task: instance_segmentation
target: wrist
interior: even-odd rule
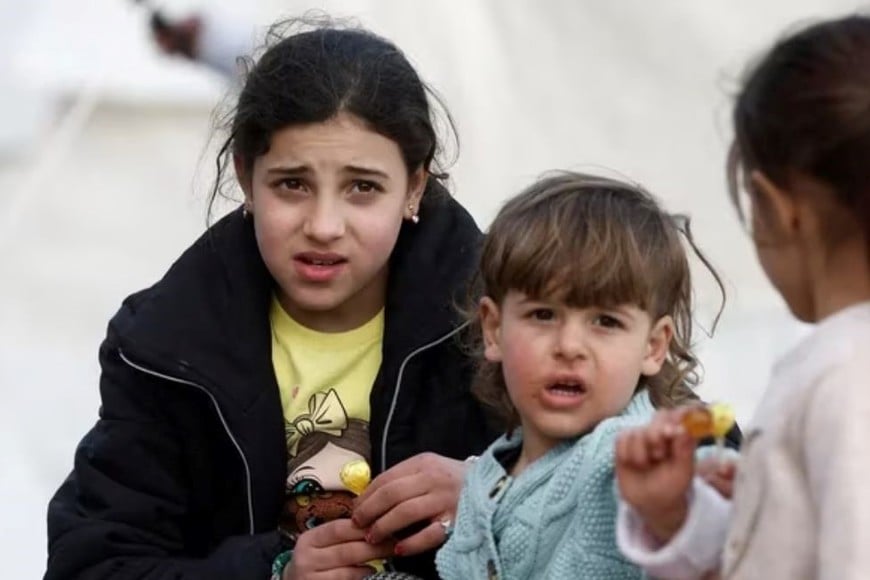
[[[668,544],[684,525],[688,516],[689,504],[687,496],[683,496],[676,502],[666,507],[660,506],[650,510],[637,510],[643,520],[646,527],[655,540],[663,545]]]

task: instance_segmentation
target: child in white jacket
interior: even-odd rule
[[[617,444],[617,477],[622,498],[617,531],[621,551],[653,576],[677,579],[703,577],[718,572],[724,579],[854,579],[870,577],[870,162],[870,17],[854,16],[811,26],[779,42],[750,74],[734,108],[735,141],[729,164],[732,197],[750,229],[763,270],[799,320],[817,323],[816,331],[775,366],[772,381],[745,436],[732,502],[695,475],[694,442],[681,424],[685,409],[659,413],[650,425],[624,434]],[[738,200],[741,189],[749,195],[747,209]]]

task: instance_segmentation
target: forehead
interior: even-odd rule
[[[275,132],[271,139],[269,151],[256,160],[265,169],[280,167],[304,168],[310,171],[322,171],[339,170],[349,166],[376,169],[386,173],[404,171],[404,164],[400,149],[394,141],[372,130],[360,119],[347,113],[341,113],[324,122],[286,127]]]
[[[605,310],[618,311],[626,315],[637,317],[648,316],[646,310],[633,301],[598,303],[575,304],[563,297],[557,295],[541,296],[530,295],[521,290],[511,290],[505,295],[504,302],[505,307],[521,308],[526,307],[544,306],[562,308],[573,310]]]

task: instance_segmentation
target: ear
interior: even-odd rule
[[[753,205],[752,212],[753,230],[757,232],[759,224],[763,229],[784,234],[789,237],[795,234],[800,228],[799,208],[795,197],[777,185],[762,172],[757,170],[750,173],[750,182],[753,192],[752,201]]]
[[[244,160],[241,156],[233,154],[233,164],[237,180],[245,196],[245,205],[249,212],[252,208],[253,201],[252,182],[252,170],[249,170]]]
[[[671,341],[674,334],[674,324],[671,316],[664,316],[655,323],[650,331],[647,347],[647,352],[642,363],[641,372],[644,376],[653,376],[659,373],[667,357]]]
[[[418,213],[420,203],[428,181],[429,174],[422,166],[410,174],[409,178],[406,211],[406,218],[409,219],[414,215]]]
[[[490,297],[482,297],[479,308],[479,315],[484,345],[484,357],[490,362],[501,362],[502,358],[502,354],[500,346],[500,335],[501,315],[499,307]]]

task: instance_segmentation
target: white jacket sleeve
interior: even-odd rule
[[[690,491],[688,517],[683,526],[667,545],[660,545],[647,530],[644,523],[632,508],[620,499],[617,520],[617,544],[625,557],[639,566],[650,576],[675,580],[695,580],[718,568],[728,529],[732,504],[697,476]]]

